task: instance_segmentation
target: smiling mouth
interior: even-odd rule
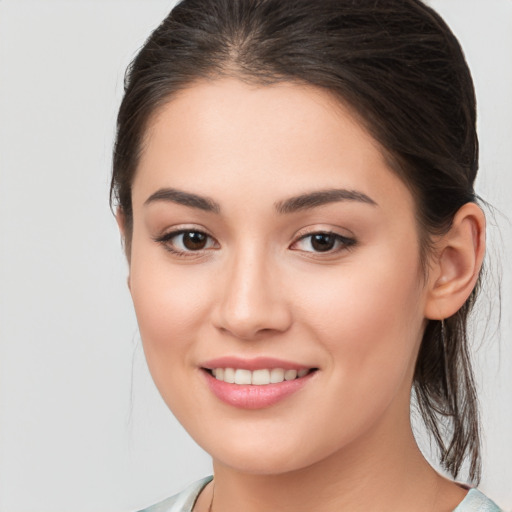
[[[215,368],[211,369],[205,368],[205,370],[217,380],[232,384],[262,386],[272,384],[278,384],[283,382],[296,380],[304,377],[317,370],[317,368],[304,369],[287,369],[279,368],[250,370],[246,369],[224,368]]]

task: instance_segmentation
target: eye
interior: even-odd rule
[[[166,249],[173,253],[180,255],[185,255],[188,253],[198,252],[218,247],[217,244],[213,238],[200,230],[182,229],[183,230],[174,231],[167,233],[155,239],[155,241],[163,244]]]
[[[356,242],[355,240],[332,232],[317,232],[315,233],[310,233],[299,238],[299,240],[292,245],[292,249],[306,252],[323,253],[334,253],[353,246]]]

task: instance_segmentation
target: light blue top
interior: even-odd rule
[[[203,489],[213,478],[210,476],[194,483],[178,494],[161,502],[140,511],[141,512],[191,512],[198,496]],[[465,498],[456,508],[453,512],[503,512],[497,505],[476,489],[470,489]]]

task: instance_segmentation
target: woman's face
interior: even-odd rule
[[[133,186],[134,221],[129,282],[149,368],[163,398],[194,439],[220,463],[244,471],[269,474],[295,470],[402,434],[408,428],[410,390],[414,365],[424,326],[424,312],[427,296],[420,265],[418,235],[413,199],[407,188],[388,167],[378,145],[347,110],[323,90],[298,85],[250,86],[234,79],[198,83],[175,96],[152,120]]]

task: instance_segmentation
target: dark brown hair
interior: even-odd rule
[[[124,213],[126,226],[126,249],[129,257],[132,225],[131,187],[143,147],[145,131],[151,117],[178,91],[201,79],[210,80],[225,76],[263,85],[283,81],[309,84],[326,89],[352,108],[384,150],[391,166],[415,196],[421,242],[421,257],[425,268],[432,235],[448,231],[455,214],[463,204],[476,200],[473,187],[478,165],[478,142],[475,126],[475,95],[470,73],[458,41],[438,14],[418,0],[182,0],[151,35],[128,69],[125,82],[125,95],[119,110],[110,199]],[[480,471],[479,428],[476,394],[468,351],[467,320],[478,290],[478,284],[467,302],[457,313],[443,322],[429,321],[424,334],[414,374],[414,389],[417,406],[440,451],[441,464],[456,478],[464,461],[468,459],[470,480],[478,482]]]

